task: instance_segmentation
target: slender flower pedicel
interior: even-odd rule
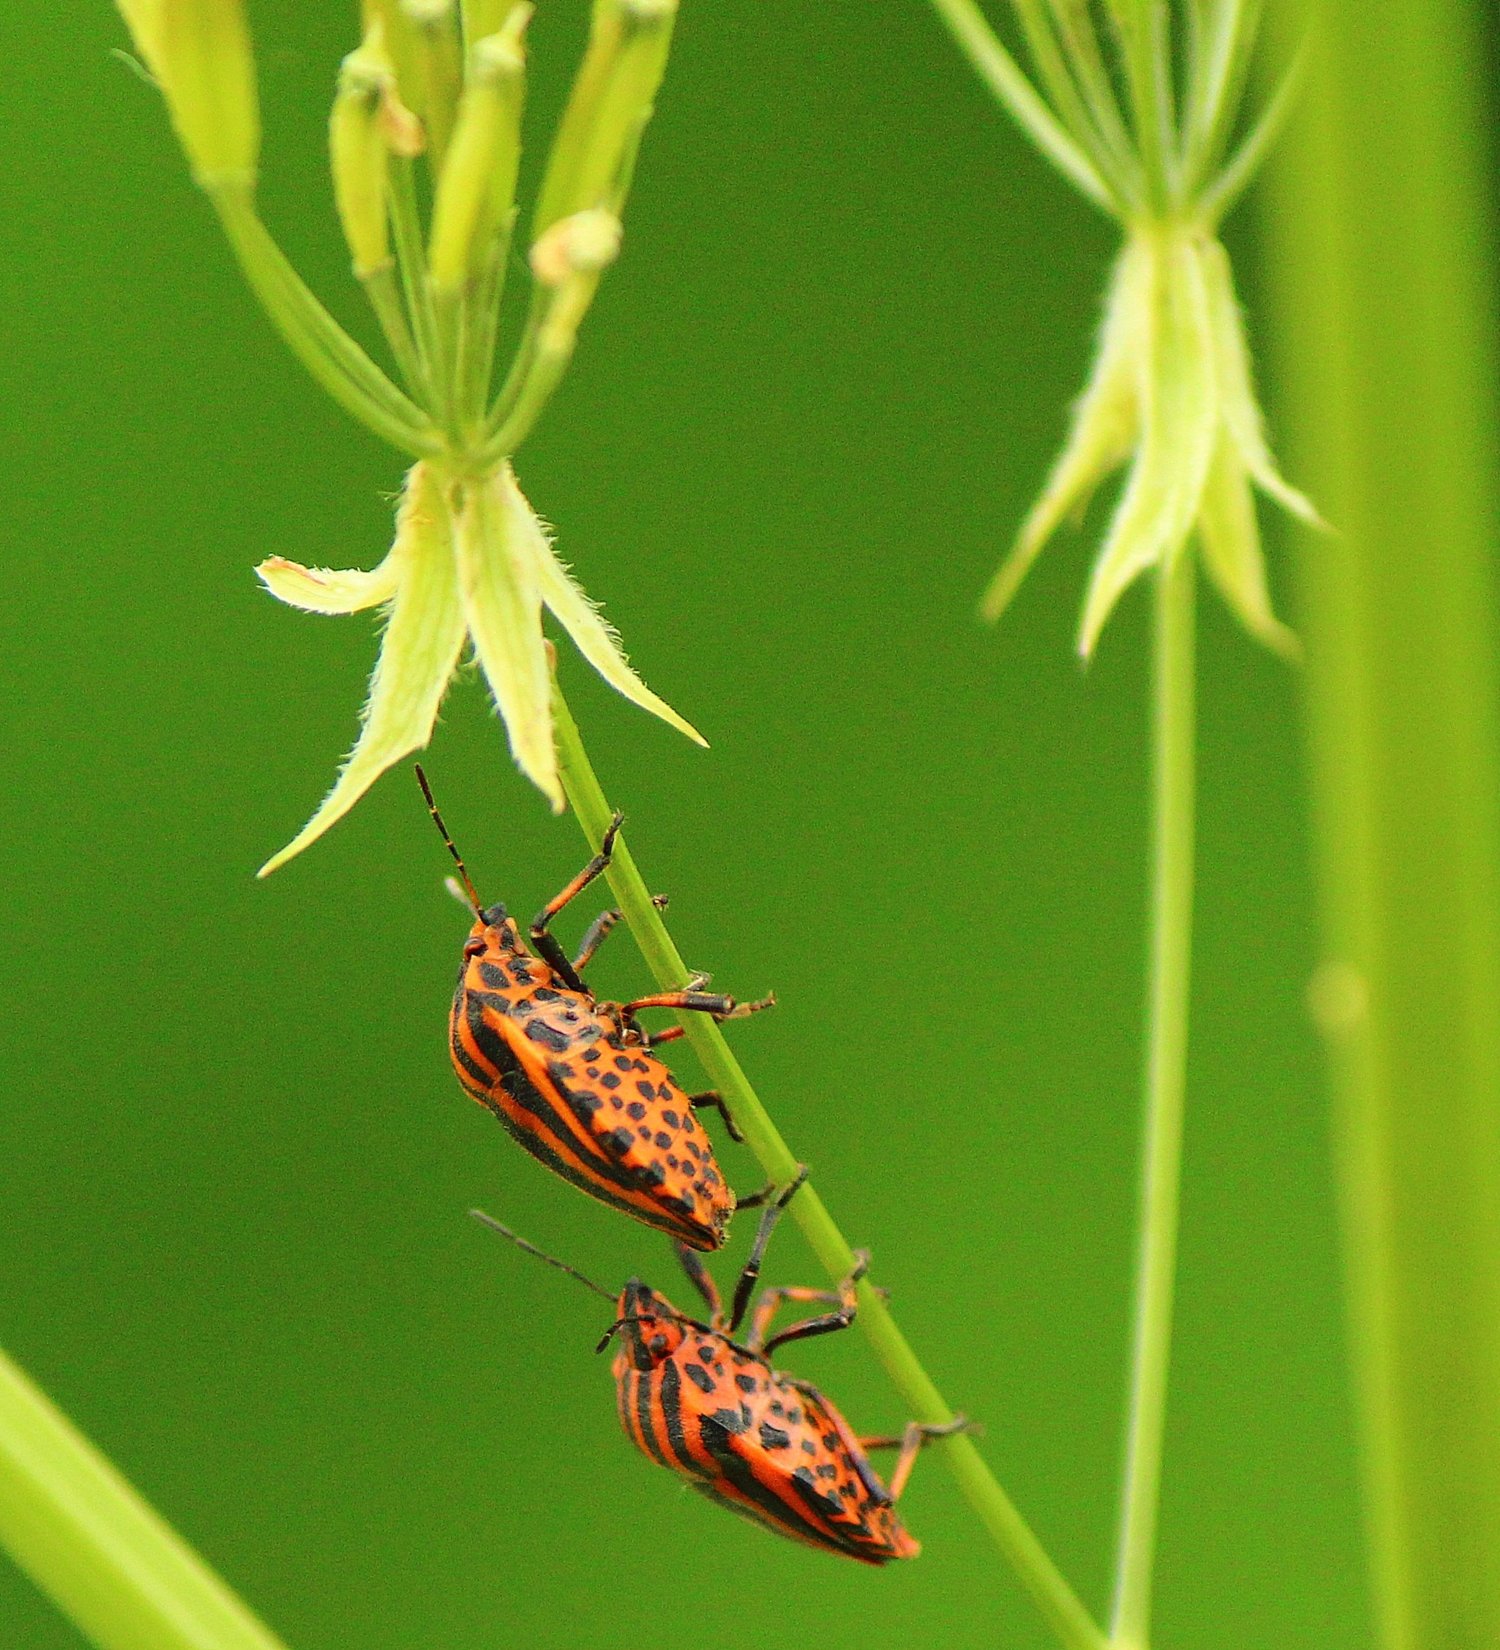
[[[701,744],[701,735],[639,680],[611,628],[553,551],[550,536],[521,491],[510,461],[560,380],[601,277],[619,253],[623,204],[670,42],[676,0],[598,0],[588,47],[540,184],[530,251],[532,303],[501,389],[491,393],[494,347],[513,230],[525,76],[524,36],[533,8],[523,0],[475,0],[459,9],[452,0],[366,0],[363,43],[342,64],[328,134],[339,224],[404,386],[400,388],[343,332],[289,267],[254,206],[259,133],[253,56],[240,0],[118,0],[137,47],[163,92],[196,179],[210,197],[257,297],[314,377],[355,417],[417,461],[406,475],[391,552],[374,570],[317,571],[274,556],[257,570],[268,590],[292,606],[329,615],[382,608],[387,623],[357,742],[329,794],[299,835],[261,869],[274,870],[340,819],[388,766],[427,743],[448,684],[468,642],[504,719],[516,763],[559,811],[565,804],[556,761],[542,613],[549,610],[593,667],[618,691]],[[432,176],[430,223],[423,229],[414,166],[422,156]]]

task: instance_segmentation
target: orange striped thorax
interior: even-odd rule
[[[619,1296],[619,1347],[613,1365],[620,1417],[627,1436],[651,1459],[676,1471],[703,1495],[785,1536],[874,1565],[918,1555],[921,1545],[904,1530],[889,1494],[845,1418],[814,1387],[775,1370],[759,1353],[680,1313],[662,1296],[633,1278]]]
[[[586,1193],[701,1252],[720,1248],[736,1204],[703,1128],[695,1119],[687,1096],[647,1044],[646,1035],[622,1006],[568,985],[553,966],[530,950],[503,905],[483,909],[468,936],[450,1018],[450,1048],[457,1075],[470,1096],[494,1112],[514,1138],[537,1159]]]

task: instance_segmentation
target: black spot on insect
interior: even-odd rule
[[[549,1002],[560,1000],[560,993],[550,988],[543,986],[537,988],[533,994],[534,1001]]]
[[[602,1102],[594,1095],[581,1091],[569,1091],[568,1097],[572,1110],[583,1121],[589,1121],[602,1106]]]
[[[633,1062],[634,1069],[642,1072],[646,1072],[650,1070],[648,1062],[643,1059],[637,1058]]]
[[[599,1068],[595,1065],[591,1065],[587,1067],[586,1074],[590,1080],[599,1078]]]
[[[696,1349],[697,1355],[700,1360],[705,1363],[711,1363],[714,1359],[714,1350],[712,1346],[707,1344],[702,1344]]]
[[[722,1408],[713,1412],[711,1419],[727,1432],[737,1435],[745,1431],[748,1425],[748,1419],[742,1416],[741,1410],[736,1409]]]
[[[790,1423],[794,1425],[800,1424],[802,1420],[802,1412],[794,1406],[787,1411],[787,1418]]]
[[[653,1188],[658,1188],[665,1183],[666,1175],[665,1169],[658,1163],[653,1162],[645,1166],[640,1172],[640,1178],[643,1184]]]
[[[795,1469],[792,1475],[794,1479],[812,1489],[817,1489],[816,1480],[811,1469],[804,1465]]]
[[[703,1392],[708,1395],[715,1390],[715,1383],[707,1371],[694,1362],[686,1362],[683,1366],[684,1374]]]
[[[785,1415],[784,1406],[777,1400],[773,1400],[769,1405],[770,1412],[778,1416]]]
[[[657,1147],[662,1150],[668,1149],[672,1143],[672,1137],[664,1131],[658,1131],[654,1138],[654,1142]]]
[[[610,1104],[614,1109],[618,1110],[622,1109],[622,1102],[617,1096],[610,1096]]]
[[[672,1110],[664,1110],[662,1114],[662,1120],[671,1129],[678,1129],[681,1125],[681,1120],[678,1114]],[[650,1085],[641,1084],[637,1086],[644,1089]]]
[[[627,1115],[638,1121],[645,1116],[646,1108],[641,1102],[636,1101],[631,1103],[626,1107]]]
[[[736,1384],[741,1391],[747,1393],[754,1393],[757,1389],[759,1384],[754,1376],[743,1374],[735,1376]]]
[[[669,1347],[666,1335],[659,1332],[651,1337],[647,1345],[650,1352],[658,1356],[664,1355]]]
[[[643,1125],[638,1128],[637,1133],[641,1140],[649,1142],[651,1138],[651,1132],[649,1127]]]
[[[602,1086],[611,1090],[617,1089],[620,1085],[620,1078],[615,1074],[611,1072],[606,1072],[599,1080]]]
[[[832,1479],[837,1477],[838,1469],[836,1463],[830,1462],[823,1462],[816,1469],[818,1477],[825,1479]]]
[[[634,1145],[634,1138],[630,1130],[623,1128],[617,1128],[601,1136],[601,1144],[609,1151],[616,1155],[623,1155]]]
[[[718,1174],[714,1170],[710,1169],[704,1173],[704,1181],[707,1186],[716,1187],[721,1184]]]
[[[809,1455],[816,1455],[817,1451],[817,1445],[810,1439],[803,1439],[800,1446],[803,1452]]]
[[[617,1055],[614,1059],[614,1064],[617,1070],[624,1072],[630,1071],[633,1067],[634,1062],[628,1057],[623,1055]]]
[[[490,988],[503,991],[510,987],[510,977],[502,967],[489,961],[481,961],[478,972],[483,983]]]
[[[829,1432],[822,1435],[821,1442],[825,1448],[831,1451],[836,1450],[839,1443],[839,1435],[835,1432]]]
[[[646,1100],[653,1100],[657,1097],[653,1084],[645,1080],[638,1079],[636,1083],[637,1090]],[[672,1125],[676,1126],[675,1118]]]
[[[602,1058],[602,1053],[598,1046],[585,1051],[583,1058],[588,1061],[595,1062]]]
[[[789,1447],[791,1440],[787,1433],[768,1422],[762,1422],[759,1428],[759,1436],[761,1444],[768,1449],[780,1449]]]
[[[538,1019],[534,1019],[527,1022],[525,1030],[528,1039],[556,1052],[560,1052],[568,1048],[570,1040],[566,1034]]]
[[[694,1158],[701,1160],[702,1154],[701,1148],[692,1139],[685,1139],[682,1143],[687,1152],[691,1153]]]

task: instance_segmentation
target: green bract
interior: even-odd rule
[[[1075,408],[1068,442],[981,606],[984,617],[995,620],[1062,519],[1083,507],[1100,481],[1122,464],[1129,469],[1089,581],[1079,632],[1079,650],[1087,657],[1122,592],[1146,569],[1170,563],[1196,536],[1205,569],[1233,612],[1253,635],[1283,653],[1296,642],[1271,610],[1251,488],[1259,488],[1305,521],[1318,521],[1312,505],[1279,475],[1265,438],[1229,260],[1217,236],[1218,222],[1246,185],[1281,121],[1291,92],[1292,73],[1248,132],[1231,147],[1259,13],[1255,0],[1189,0],[1179,88],[1172,73],[1171,10],[1157,0],[1108,0],[1101,30],[1092,11],[1069,0],[1014,0],[1042,90],[1028,80],[970,0],[935,0],[938,9],[990,85],[1038,146],[1085,195],[1122,224],[1126,240],[1111,276],[1092,374]]]
[[[353,262],[403,380],[400,387],[342,330],[294,272],[259,218],[254,199],[258,130],[253,59],[240,0],[117,0],[141,54],[165,93],[181,140],[262,305],[313,375],[355,418],[418,461],[407,475],[392,552],[375,571],[317,572],[274,557],[258,569],[267,587],[290,605],[331,614],[385,606],[389,618],[358,741],[331,792],[300,835],[262,869],[270,872],[340,819],[388,765],[425,744],[466,642],[471,642],[506,726],[515,760],[556,809],[562,809],[541,613],[547,608],[610,685],[700,743],[702,738],[630,670],[615,635],[565,569],[516,482],[510,461],[562,376],[600,279],[620,250],[620,215],[671,39],[676,0],[595,0],[590,40],[539,186],[529,261],[533,277],[530,307],[501,388],[491,390],[496,331],[513,230],[525,75],[526,0],[448,0],[366,0],[363,43],[344,60],[330,121],[330,158],[337,209]],[[430,170],[431,224],[423,224],[413,163],[422,156]]]

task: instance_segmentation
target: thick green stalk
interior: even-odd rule
[[[1153,663],[1153,829],[1144,1126],[1130,1391],[1111,1640],[1117,1650],[1140,1650],[1149,1643],[1152,1587],[1161,1478],[1175,1280],[1189,1009],[1194,860],[1195,558],[1184,550],[1157,574]]]
[[[1500,831],[1494,558],[1499,540],[1493,204],[1484,161],[1478,0],[1324,0],[1304,106],[1277,168],[1271,208],[1274,326],[1302,466],[1337,535],[1303,549],[1309,743],[1325,948],[1312,1002],[1327,1039],[1334,1081],[1353,1353],[1377,1611],[1387,1650],[1473,1650],[1500,1645]],[[1284,0],[1285,20],[1300,34],[1313,7]]]
[[[0,1542],[16,1562],[101,1650],[282,1650],[281,1644],[11,1361],[0,1352]]]
[[[1064,1645],[1071,1650],[1104,1650],[1105,1638],[989,1470],[970,1438],[962,1434],[935,1442],[970,1503]],[[693,1050],[725,1100],[766,1174],[777,1183],[788,1181],[799,1164],[757,1097],[716,1022],[701,1013],[680,1016]],[[883,1300],[867,1282],[859,1286],[859,1321],[872,1347],[915,1419],[943,1424],[954,1416],[898,1328]],[[665,991],[681,987],[689,976],[622,836],[617,842],[607,878],[658,986]],[[591,846],[597,850],[612,816],[561,691],[554,691],[554,713],[561,775],[570,803]],[[853,1254],[812,1184],[793,1200],[789,1211],[832,1280],[841,1280],[853,1269]]]

